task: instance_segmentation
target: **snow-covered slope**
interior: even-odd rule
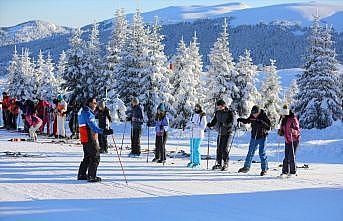
[[[49,37],[55,34],[66,34],[71,32],[73,28],[64,27],[56,25],[48,22],[38,20],[26,22],[12,27],[0,27],[0,47],[5,45],[22,43],[44,38]]]

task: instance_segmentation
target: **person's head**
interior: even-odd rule
[[[3,97],[6,97],[7,96],[7,92],[2,92]]]
[[[61,94],[60,93],[57,97],[58,101],[64,100],[63,99],[63,95]]]
[[[261,111],[259,107],[259,106],[256,105],[252,107],[251,111],[251,115],[252,115],[256,118],[257,118]]]
[[[200,104],[196,104],[194,110],[195,113],[200,114],[202,112],[202,108]]]
[[[216,106],[217,110],[224,110],[226,106],[226,104],[224,100],[221,99],[216,102]]]
[[[157,114],[164,114],[166,111],[165,104],[164,103],[160,103],[157,109]]]
[[[87,101],[87,106],[93,110],[94,111],[96,109],[97,105],[96,98],[92,97],[93,98],[89,98]]]
[[[289,110],[287,105],[284,105],[280,112],[280,113],[283,117],[286,116],[290,114],[290,110]]]
[[[138,105],[139,103],[139,101],[137,97],[133,97],[131,101],[131,106],[134,107]]]
[[[100,110],[101,110],[105,109],[106,103],[105,105],[105,101],[101,101],[99,104],[99,106],[98,106]]]

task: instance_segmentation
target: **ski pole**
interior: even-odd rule
[[[114,143],[115,147],[115,148],[118,158],[121,168],[123,174],[126,184],[128,184],[128,183],[124,170],[121,160],[118,150],[114,137],[113,133],[112,135],[112,139]]]
[[[150,141],[149,143],[150,139],[149,132],[149,127],[147,124],[148,138],[148,149],[146,162],[148,163],[149,159],[149,151]]]
[[[120,157],[121,155],[121,154],[123,146],[124,139],[126,130],[127,122],[128,121],[125,121],[123,134],[122,137],[121,145],[120,150]]]
[[[209,155],[210,141],[210,127],[208,130],[208,139],[207,154],[207,169],[208,171],[209,161]]]
[[[191,153],[192,157],[190,158],[192,158],[192,162],[194,165],[194,141],[193,126],[193,118],[191,122],[192,123],[191,128]]]
[[[291,137],[292,149],[293,158],[294,166],[296,168],[295,158],[294,143],[293,139],[292,132],[290,133]]]

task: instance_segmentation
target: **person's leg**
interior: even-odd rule
[[[7,126],[6,125],[6,115],[5,110],[2,110],[2,115],[3,123],[3,127]]]
[[[75,133],[74,128],[74,119],[73,115],[70,119],[70,121],[68,123],[69,128],[71,133],[72,133],[71,136],[74,136]]]
[[[35,126],[33,128],[33,133],[35,142],[36,141],[38,137],[37,136],[36,130],[37,131],[38,131],[42,124],[42,121],[40,122]]]
[[[44,121],[44,117],[42,115],[38,115],[39,118],[43,120],[43,123],[39,129],[40,132],[42,133],[44,129],[44,124],[45,126]]]
[[[194,158],[193,158],[195,166],[196,165],[200,165],[201,158],[199,149],[200,149],[201,142],[201,138],[195,138],[194,141]]]
[[[100,155],[99,148],[97,145],[97,143],[89,143],[88,148],[88,150],[90,155],[90,159],[88,167],[88,176],[90,179],[94,179],[96,178],[97,168],[100,162]]]
[[[222,165],[222,156],[220,142],[221,144],[221,137],[219,134],[217,137],[217,147],[216,154],[217,152],[216,160],[218,165]]]
[[[261,139],[257,139],[257,142],[259,146],[259,154],[261,162],[261,170],[263,171],[267,171],[268,169],[267,154],[266,156],[265,144],[266,138],[259,138]]]
[[[87,177],[87,171],[90,160],[90,156],[88,152],[88,149],[87,144],[83,144],[83,149],[84,155],[83,159],[80,164],[78,172],[78,178],[87,179],[88,175]]]
[[[100,152],[104,151],[104,147],[103,138],[104,135],[102,134],[98,134],[98,139],[100,150]]]
[[[194,138],[191,138],[190,141],[190,162],[188,166],[189,166],[194,163],[194,159],[193,161],[194,157],[194,151],[193,153],[194,145]]]
[[[250,139],[250,140],[248,153],[246,157],[245,163],[244,164],[244,168],[249,169],[250,169],[252,160],[256,150],[257,144],[256,140],[253,138]]]
[[[134,154],[138,154],[139,156],[140,152],[140,135],[141,131],[140,128],[133,128],[132,131],[132,138],[133,136],[132,141],[133,141],[132,144],[132,151],[130,151]]]
[[[227,136],[222,136],[221,141],[221,146],[222,158],[224,163],[227,163],[228,159],[228,148],[229,142],[231,135],[225,135]]]
[[[289,149],[289,144],[286,144],[285,142],[285,156],[283,162],[282,173],[284,174],[288,174],[290,172],[289,169],[289,153],[290,147]]]
[[[34,127],[32,126],[30,126],[29,131],[29,137],[32,139],[34,139]]]
[[[161,158],[161,151],[162,137],[160,136],[156,136],[155,141],[155,158],[156,160],[160,160]]]
[[[108,151],[108,146],[107,135],[103,135],[103,147],[105,152],[107,153]]]
[[[17,129],[19,125],[17,125],[18,119],[18,114],[15,114],[13,117],[13,128],[16,129]]]
[[[64,137],[66,137],[65,125],[66,121],[66,117],[64,116],[62,117],[60,118],[62,118],[61,125],[61,135]]]
[[[289,150],[290,154],[289,156],[290,168],[290,174],[296,174],[296,164],[295,162],[296,152],[299,142],[293,142],[293,147],[291,143],[290,145],[290,152]]]
[[[168,136],[166,131],[163,135],[162,148],[162,161],[165,161],[166,159],[166,144]]]

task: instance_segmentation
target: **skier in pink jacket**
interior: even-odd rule
[[[43,122],[42,119],[39,118],[35,112],[31,112],[33,113],[27,113],[25,117],[26,122],[27,122],[30,127],[29,128],[29,135],[31,140],[33,141],[37,141],[37,136],[36,132],[41,126]]]

